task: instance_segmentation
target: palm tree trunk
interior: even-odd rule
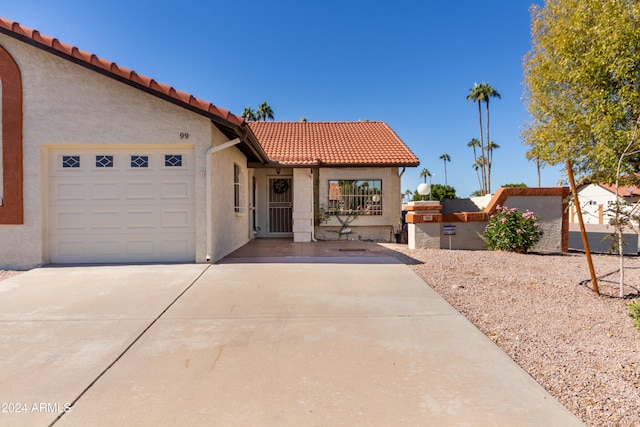
[[[492,156],[492,152],[489,128],[490,119],[489,114],[489,96],[485,99],[486,105],[486,123],[487,145],[487,194],[491,194],[491,176]]]
[[[444,163],[444,169],[445,181],[445,185],[448,185],[447,180],[447,170],[446,166],[447,162],[445,158]]]
[[[480,191],[483,191],[481,190],[482,186],[481,180],[480,177],[479,168],[476,164],[476,173],[479,185]]]
[[[482,117],[481,110],[481,102],[482,101],[478,100],[478,112],[479,122],[480,136],[481,152],[483,156],[485,152],[484,138],[483,135]],[[482,180],[481,191],[482,195],[486,194],[486,170],[484,165],[482,165]]]

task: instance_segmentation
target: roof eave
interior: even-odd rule
[[[352,167],[356,168],[365,167],[369,168],[376,167],[415,167],[419,166],[419,162],[395,163],[344,163],[320,162],[322,161],[314,162],[291,162],[271,161],[266,166],[295,168],[310,167]]]

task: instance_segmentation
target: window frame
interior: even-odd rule
[[[240,189],[241,181],[240,183],[241,171],[239,164],[234,163],[233,179],[234,187],[234,213],[241,213],[241,194]]]
[[[382,216],[384,207],[383,202],[384,198],[383,185],[383,179],[378,178],[372,179],[332,179],[327,180],[327,194],[325,198],[326,213],[330,216],[336,216],[350,214],[355,214],[359,216]]]

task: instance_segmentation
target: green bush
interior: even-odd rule
[[[634,319],[635,324],[634,322],[636,328],[640,330],[640,301],[627,305],[629,306],[629,316]]]
[[[496,212],[490,216],[489,220],[483,235],[484,240],[489,250],[498,250],[525,253],[534,245],[539,241],[543,234],[542,230],[537,217],[533,212],[527,211],[524,213],[519,212],[516,208],[509,208],[505,206],[498,206]]]

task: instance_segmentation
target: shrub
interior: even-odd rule
[[[483,235],[484,240],[489,250],[498,250],[525,253],[534,245],[539,241],[543,233],[537,217],[533,212],[527,211],[524,213],[519,212],[516,208],[509,208],[505,206],[498,206],[496,212],[490,216],[489,220]]]
[[[629,316],[634,319],[635,325],[636,328],[640,330],[640,301],[627,305],[629,306]]]

